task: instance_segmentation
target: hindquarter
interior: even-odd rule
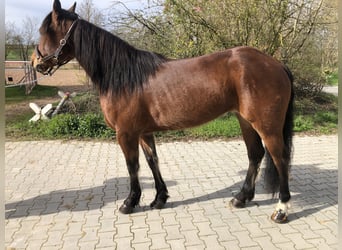
[[[237,51],[238,59],[241,69],[241,74],[240,79],[237,83],[236,88],[239,99],[239,106],[238,111],[243,118],[256,126],[260,129],[268,133],[273,132],[277,133],[282,131],[288,106],[290,101],[292,84],[282,64],[273,58],[262,53],[254,49],[248,48],[243,48]]]

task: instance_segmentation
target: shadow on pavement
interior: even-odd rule
[[[41,195],[25,200],[6,204],[6,219],[33,216],[56,213],[63,211],[82,211],[98,209],[127,197],[129,190],[129,177],[121,177],[106,180],[103,185],[79,190],[60,190]],[[292,204],[298,211],[289,214],[289,220],[292,221],[302,217],[308,216],[328,207],[337,205],[337,189],[338,185],[337,178],[338,174],[336,169],[321,169],[318,164],[315,165],[295,165],[291,167],[290,182],[290,188],[292,196]],[[172,208],[184,205],[189,205],[210,200],[226,198],[231,199],[236,192],[242,187],[243,182],[241,181],[226,188],[201,196],[188,199],[170,202],[166,204],[166,208]],[[271,194],[269,199],[263,200],[253,201],[247,204],[247,207],[276,204],[277,199],[272,199]],[[256,192],[255,197],[257,198],[259,194],[266,194],[263,184],[263,174],[261,174],[256,185]],[[142,189],[153,188],[153,178],[140,177]],[[166,180],[167,187],[177,185],[177,181],[171,180]],[[150,208],[145,207],[137,208],[137,212],[145,211]],[[240,171],[239,174],[245,177],[247,170],[245,171]]]

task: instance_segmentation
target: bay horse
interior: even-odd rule
[[[156,195],[151,207],[157,209],[163,208],[169,196],[168,191],[159,169],[158,160],[153,132],[186,128],[200,125],[216,118],[228,112],[235,112],[239,121],[243,138],[247,148],[249,163],[248,171],[243,185],[239,193],[232,199],[231,204],[237,208],[242,207],[254,198],[256,179],[262,159],[266,154],[265,182],[272,193],[279,192],[279,201],[271,218],[278,223],[286,222],[288,215],[288,203],[291,197],[288,183],[292,144],[293,112],[293,76],[287,67],[275,59],[251,47],[237,47],[214,53],[193,58],[175,60],[169,59],[159,54],[135,48],[116,36],[80,18],[75,12],[76,3],[68,10],[62,9],[60,1],[54,0],[52,12],[46,16],[40,28],[40,40],[32,56],[32,63],[37,71],[43,74],[51,74],[61,66],[75,57],[91,79],[99,93],[99,99],[106,123],[116,132],[117,140],[124,154],[130,179],[130,192],[119,209],[124,214],[132,213],[139,202],[141,195],[138,173],[139,167],[139,143],[143,151],[155,181]]]

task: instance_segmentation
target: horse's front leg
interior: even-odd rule
[[[161,174],[159,169],[157,152],[156,151],[155,143],[153,134],[145,134],[140,137],[140,144],[142,148],[149,166],[152,171],[155,182],[156,192],[157,190],[156,196],[154,200],[151,204],[150,206],[153,208],[159,209],[163,208],[166,202],[169,197],[167,188],[164,182]]]
[[[117,136],[119,144],[123,152],[125,157],[128,170],[130,179],[130,192],[128,196],[123,203],[119,209],[119,211],[125,214],[133,213],[134,206],[135,208],[139,203],[141,195],[141,189],[138,176],[139,164],[139,153],[138,146],[139,136],[135,136],[128,133],[122,133],[118,132]]]

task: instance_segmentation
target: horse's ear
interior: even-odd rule
[[[53,4],[53,12],[58,13],[62,10],[60,1],[59,0],[55,0]]]
[[[58,17],[62,10],[60,1],[59,0],[55,0],[53,4],[52,19],[52,24],[53,22],[56,26],[58,22],[58,20],[57,22],[58,18]]]
[[[74,13],[75,13],[76,6],[76,2],[73,4],[74,5],[70,7],[68,11]]]

